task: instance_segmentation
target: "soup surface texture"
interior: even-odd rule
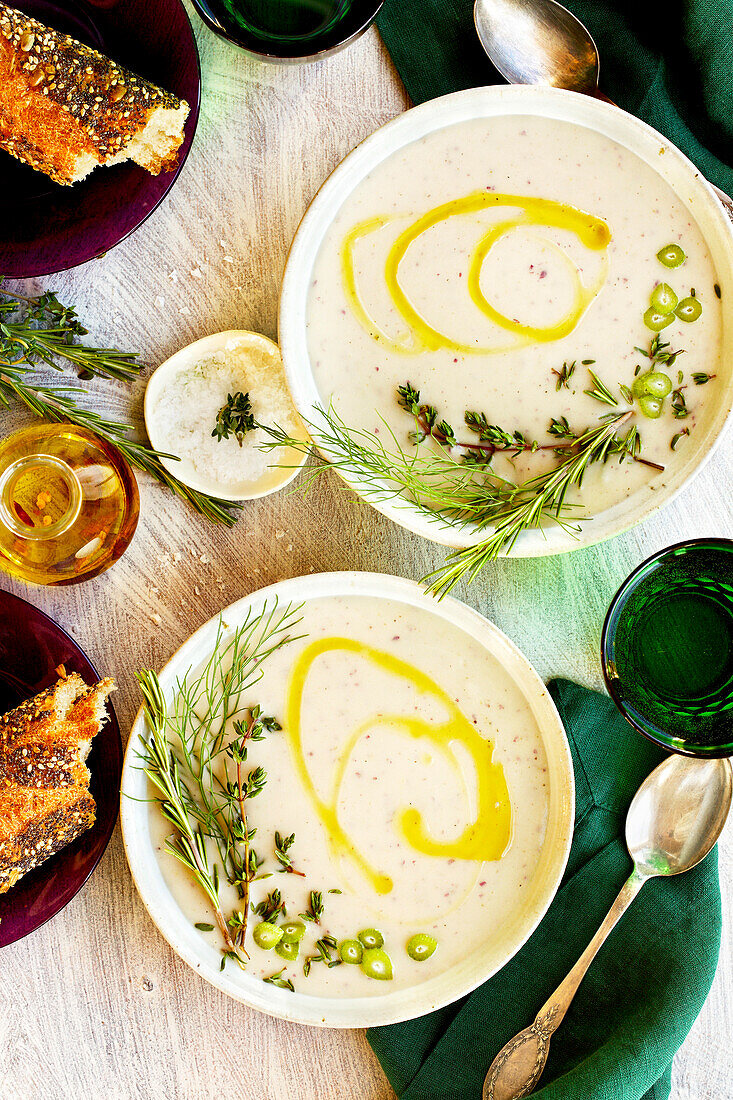
[[[246,945],[250,957],[246,974],[262,979],[282,970],[300,993],[338,997],[373,996],[415,984],[444,971],[497,939],[522,907],[538,872],[548,817],[548,760],[531,703],[498,656],[438,615],[393,600],[347,596],[311,599],[304,605],[301,637],[266,658],[262,679],[242,702],[249,707],[257,703],[284,726],[250,747],[246,769],[261,765],[267,770],[267,786],[247,804],[248,822],[265,877],[252,883],[251,900],[255,905],[279,888],[291,921],[307,910],[312,889],[322,894],[324,910],[319,923],[307,922],[297,960],[288,961],[257,946],[252,935],[261,917],[250,914]],[[392,981],[371,980],[358,965],[312,965],[306,977],[302,966],[319,938],[354,939],[365,927],[379,930],[393,967]],[[155,806],[149,819],[163,871],[174,897],[193,923],[216,924],[208,900],[163,846],[170,829]],[[427,933],[438,942],[433,956],[421,962],[408,957],[406,944],[416,933]],[[274,832],[296,837],[288,853],[297,874],[280,871],[274,855]],[[235,888],[221,888],[224,913],[242,908]],[[214,947],[220,946],[218,929],[202,933]]]
[[[477,439],[463,424],[466,411],[485,413],[488,423],[547,447],[559,439],[548,431],[551,420],[565,418],[577,437],[607,414],[632,409],[623,431],[636,424],[641,440],[640,457],[664,467],[663,471],[634,460],[593,464],[574,498],[590,514],[602,512],[653,482],[660,487],[683,454],[688,432],[704,432],[716,385],[694,382],[693,374],[716,375],[721,349],[721,307],[712,260],[697,223],[663,178],[633,153],[607,137],[574,124],[546,118],[504,116],[453,124],[413,142],[377,165],[343,202],[326,234],[314,265],[307,306],[309,356],[322,405],[332,404],[346,425],[385,435],[384,421],[408,450],[414,420],[397,402],[397,387],[409,382],[454,428],[459,441]],[[674,297],[661,296],[665,312],[660,340],[683,353],[669,366],[658,360],[653,369],[667,373],[671,383],[654,418],[643,414],[640,400],[626,391],[653,366],[647,354],[656,333],[643,318],[660,283],[671,287]],[[522,482],[558,459],[550,449],[513,457],[495,455],[492,467],[503,477]],[[685,259],[672,269],[657,256],[668,245],[679,245]],[[606,405],[585,392],[594,388],[591,369],[612,393]],[[692,295],[699,305],[673,311]]]

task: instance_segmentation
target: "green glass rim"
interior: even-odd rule
[[[693,553],[698,549],[718,550],[733,554],[733,540],[716,537],[702,537],[676,543],[663,548],[640,563],[625,580],[612,599],[602,627],[600,648],[601,664],[606,688],[622,715],[630,725],[646,738],[667,751],[695,758],[719,758],[733,756],[733,740],[727,744],[714,746],[683,743],[668,735],[628,705],[619,687],[619,678],[614,674],[616,629],[628,599],[644,576],[652,572],[664,558],[682,553]]]
[[[200,18],[216,33],[260,60],[278,63],[305,63],[322,59],[348,46],[357,39],[372,25],[385,0],[353,0],[347,12],[335,22],[306,35],[298,35],[277,37],[274,33],[258,31],[241,26],[234,28],[231,23],[225,22],[219,17],[210,0],[191,0]]]

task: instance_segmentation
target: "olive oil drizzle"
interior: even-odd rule
[[[574,287],[574,301],[567,314],[553,325],[541,327],[522,323],[500,312],[486,297],[480,285],[481,271],[490,251],[503,236],[517,229],[533,226],[551,227],[572,232],[585,247],[593,251],[606,251],[611,239],[610,229],[605,221],[570,205],[542,198],[482,191],[437,206],[414,221],[400,233],[390,248],[385,263],[384,278],[391,300],[408,327],[410,334],[396,338],[387,334],[372,317],[360,293],[355,267],[355,248],[359,240],[395,220],[399,215],[371,217],[355,225],[344,238],[341,253],[342,278],[346,296],[355,317],[372,338],[398,353],[409,354],[442,349],[468,354],[494,354],[534,342],[551,342],[567,336],[574,328],[604,285],[609,264],[605,255],[598,276],[587,286],[582,282],[578,267],[564,251],[552,241],[545,241],[563,256],[571,270]],[[470,257],[467,285],[470,297],[479,310],[499,327],[511,333],[516,338],[510,346],[479,346],[461,343],[430,324],[415,307],[400,283],[400,267],[410,246],[427,231],[450,218],[501,206],[519,209],[521,214],[498,222],[481,239]]]
[[[492,761],[494,744],[480,735],[445,691],[426,674],[400,658],[353,639],[333,636],[313,642],[301,652],[292,670],[287,693],[285,731],[297,773],[328,834],[329,840],[338,857],[347,857],[355,864],[377,894],[388,894],[394,886],[390,877],[373,866],[356,845],[340,823],[338,809],[345,772],[356,745],[367,730],[379,727],[400,731],[412,737],[429,739],[441,753],[450,759],[458,774],[463,775],[450,745],[457,742],[463,746],[473,761],[476,779],[476,816],[453,841],[440,841],[432,836],[419,809],[404,806],[396,815],[396,823],[404,839],[414,850],[430,856],[476,861],[499,860],[511,842],[512,810],[503,768]],[[302,704],[306,683],[313,664],[322,654],[335,651],[353,652],[382,669],[409,682],[420,692],[438,699],[449,715],[445,722],[433,723],[411,716],[379,714],[362,724],[348,739],[339,756],[330,797],[327,801],[318,793],[308,768],[302,742]]]

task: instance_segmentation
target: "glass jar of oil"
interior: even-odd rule
[[[132,469],[115,448],[89,431],[68,424],[43,424],[27,427],[0,442],[0,568],[26,581],[49,585],[68,585],[97,575],[118,560],[132,540],[139,514],[139,495]]]

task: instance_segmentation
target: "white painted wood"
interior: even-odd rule
[[[342,54],[309,68],[263,66],[212,35],[195,18],[204,68],[204,106],[194,147],[177,185],[161,207],[134,236],[104,257],[74,271],[27,284],[55,288],[63,301],[73,301],[97,341],[138,349],[153,366],[186,342],[226,328],[250,328],[275,336],[278,289],[289,242],[309,200],[332,168],[358,141],[406,106],[407,99],[375,30]],[[150,921],[131,884],[118,829],[97,872],[79,896],[54,921],[0,954],[0,1095],[5,1100],[210,1100],[389,1100],[393,1095],[362,1033],[311,1030],[262,1017],[212,990],[174,956]],[[308,571],[359,567],[419,578],[442,559],[443,551],[391,524],[353,497],[330,472],[307,496],[285,493],[249,505],[233,532],[213,528],[160,488],[143,481],[141,522],[129,552],[109,573],[75,588],[29,590],[0,575],[0,585],[24,595],[63,624],[120,687],[114,703],[126,735],[138,704],[132,673],[141,666],[159,667],[188,635],[222,607],[261,585]],[[666,511],[609,544],[550,559],[497,562],[470,588],[456,592],[495,621],[522,648],[544,677],[559,674],[599,688],[598,639],[604,611],[619,582],[644,556],[677,539],[705,534],[733,536],[733,461],[729,438],[703,474]],[[733,1096],[733,950],[730,915],[733,896],[733,838],[730,827],[719,846],[726,919],[720,965],[712,992],[675,1065],[673,1100],[722,1100]],[[103,385],[97,403],[122,417],[139,416],[144,382],[130,395],[123,386]]]

